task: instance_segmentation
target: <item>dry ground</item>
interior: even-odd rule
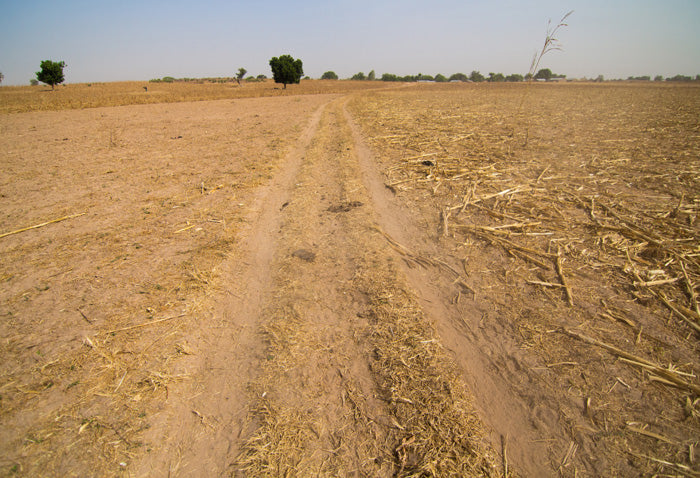
[[[145,104],[149,104],[279,96],[288,96],[345,93],[380,88],[384,85],[379,82],[336,80],[302,80],[298,85],[290,85],[286,88],[269,80],[259,82],[242,82],[239,86],[236,82],[218,83],[199,81],[165,83],[131,82],[66,84],[57,86],[54,90],[45,85],[13,87],[3,87],[0,91],[0,113],[9,113],[66,109],[74,109]]]
[[[697,475],[700,404],[697,284],[699,278],[700,102],[697,88],[648,85],[449,85],[341,92],[270,97],[7,114],[0,116],[2,172],[0,179],[0,234],[40,226],[0,238],[0,323],[1,473],[22,476],[88,475],[381,476],[468,475],[575,476]],[[108,105],[141,102],[122,92],[110,92]],[[309,82],[306,93],[318,93],[344,83]],[[7,111],[43,109],[24,99]],[[49,108],[74,108],[93,104],[60,101]]]

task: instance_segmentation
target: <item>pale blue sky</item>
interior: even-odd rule
[[[410,0],[206,1],[88,0],[0,0],[0,71],[5,75],[3,85],[29,84],[43,59],[66,61],[66,82],[144,80],[166,76],[184,77],[233,76],[239,67],[245,67],[250,73],[271,75],[268,63],[270,57],[288,53],[303,60],[305,73],[314,78],[331,69],[344,79],[359,71],[400,74],[449,74],[477,70],[483,72],[526,73],[533,55],[543,42],[548,18],[555,22],[567,11],[575,10],[559,35],[564,51],[550,53],[540,65],[572,77],[603,75],[607,78],[647,75],[700,74],[700,0],[534,0],[530,1]]]

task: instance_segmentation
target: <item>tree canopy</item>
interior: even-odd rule
[[[64,79],[64,75],[63,70],[66,66],[64,61],[54,62],[50,60],[45,60],[40,63],[41,71],[37,72],[36,73],[37,80],[50,85],[54,89],[55,85],[63,83]]]
[[[543,79],[547,81],[548,81],[554,76],[551,70],[547,68],[543,68],[545,69],[541,69],[535,74],[534,79]]]
[[[241,67],[242,68],[239,68],[236,76],[236,80],[239,85],[240,85],[240,80],[244,78],[247,72],[247,70],[246,69]]]
[[[479,71],[475,70],[470,73],[469,79],[474,82],[482,82],[486,79],[485,78]]]
[[[351,80],[357,80],[361,81],[366,79],[366,78],[363,72],[359,72],[357,73],[351,77]]]
[[[303,67],[301,59],[293,59],[293,57],[289,55],[282,55],[279,57],[273,57],[269,63],[272,70],[274,81],[277,83],[283,83],[285,90],[287,84],[298,84],[300,81],[303,74]]]
[[[338,79],[338,75],[335,72],[331,71],[325,71],[321,77],[322,80],[336,80]]]

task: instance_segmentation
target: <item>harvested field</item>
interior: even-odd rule
[[[500,375],[516,397],[531,407],[531,420],[537,429],[560,428],[563,433],[548,437],[551,468],[565,474],[626,475],[665,473],[696,474],[697,440],[700,435],[698,388],[700,318],[697,295],[700,278],[700,244],[698,240],[700,203],[700,92],[697,87],[618,85],[533,85],[529,87],[484,85],[429,87],[356,96],[351,105],[379,158],[388,187],[419,216],[429,237],[439,242],[438,257],[467,271],[469,291],[460,297],[469,304],[463,316],[469,335],[490,357],[485,371]],[[492,407],[493,396],[481,396],[481,407]],[[444,334],[459,333],[443,325]]]
[[[3,174],[0,178],[0,329],[4,339],[0,345],[0,474],[10,476],[449,476],[698,476],[700,424],[699,288],[700,89],[694,86],[622,84],[436,84],[388,87],[380,82],[303,82],[281,91],[271,84],[144,84],[67,85],[51,93],[1,87],[0,141]]]

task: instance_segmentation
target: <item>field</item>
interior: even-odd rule
[[[0,473],[9,476],[180,476],[207,475],[252,476],[699,476],[700,368],[698,285],[700,278],[700,88],[690,85],[624,83],[387,85],[379,82],[303,81],[284,90],[269,82],[243,85],[115,83],[59,87],[54,93],[31,87],[0,89],[0,252],[0,358]]]

